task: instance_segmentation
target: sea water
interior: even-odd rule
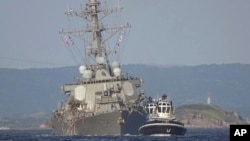
[[[54,134],[53,134],[52,130],[0,130],[0,141],[72,141],[114,141],[146,141],[229,141],[229,130],[228,128],[225,128],[221,129],[187,129],[186,135],[182,136],[169,136],[171,137],[163,136],[135,136],[131,135],[115,136],[58,136]]]

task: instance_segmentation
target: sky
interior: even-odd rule
[[[120,60],[122,64],[141,64],[166,66],[171,65],[187,65],[216,64],[235,63],[250,64],[250,4],[250,0],[151,0],[120,0],[120,5],[124,8],[120,16],[122,21],[128,21],[132,26],[127,35],[123,46]],[[67,8],[79,9],[81,4],[85,4],[86,0],[0,0],[0,15],[1,19],[0,28],[0,68],[38,68],[51,67],[74,66],[79,65],[79,63],[72,54],[72,50],[75,46],[66,47],[58,32],[63,27],[69,26],[69,20],[64,13]],[[74,23],[79,22],[77,26],[82,23],[80,20],[73,20]],[[108,2],[116,2],[119,0],[108,0]],[[104,4],[104,0],[100,1]]]

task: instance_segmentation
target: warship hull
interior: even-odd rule
[[[52,120],[52,127],[54,128],[54,132],[58,135],[123,135],[127,134],[134,135],[138,135],[139,133],[138,131],[139,127],[145,123],[146,119],[146,115],[143,113],[133,110],[135,111],[116,111],[108,113],[105,113],[89,117],[80,117],[74,121],[68,121],[68,123],[64,122],[60,119],[56,118]]]
[[[109,15],[121,10],[120,6],[114,8],[102,7],[100,0],[88,0],[85,5],[86,7],[79,10],[67,9],[65,14],[70,17],[79,17],[86,22],[86,26],[82,29],[71,31],[66,31],[63,29],[59,32],[62,36],[65,45],[73,47],[74,43],[73,38],[79,38],[84,47],[80,50],[75,46],[76,52],[83,50],[80,54],[82,62],[79,68],[80,76],[78,77],[72,82],[65,84],[61,87],[62,92],[67,95],[67,99],[61,104],[59,108],[52,113],[50,124],[52,128],[57,135],[123,135],[125,134],[138,135],[138,129],[147,119],[146,113],[143,105],[145,97],[143,90],[139,94],[137,90],[142,84],[142,79],[127,74],[126,77],[120,66],[119,59],[119,49],[126,31],[132,26],[128,23],[117,26],[106,27],[101,21]],[[112,37],[118,37],[114,47],[106,45],[106,42]],[[101,33],[105,31],[105,35]],[[121,35],[114,36],[119,33]]]
[[[180,135],[184,135],[186,133],[186,129],[182,123],[175,121],[164,122],[160,121],[150,121],[150,123],[147,123],[140,127],[139,130],[140,134],[143,135],[147,135],[152,136],[156,135],[167,136]]]

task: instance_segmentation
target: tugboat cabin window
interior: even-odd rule
[[[146,106],[148,113],[153,114],[155,107],[156,109],[156,104],[152,103],[151,103]]]
[[[167,107],[166,113],[170,113],[170,107]]]
[[[158,107],[158,112],[161,113],[165,112],[167,107],[167,104],[164,102],[159,102]]]

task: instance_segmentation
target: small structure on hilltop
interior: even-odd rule
[[[211,103],[211,99],[210,95],[212,94],[208,93],[207,102],[208,105],[212,104]]]

